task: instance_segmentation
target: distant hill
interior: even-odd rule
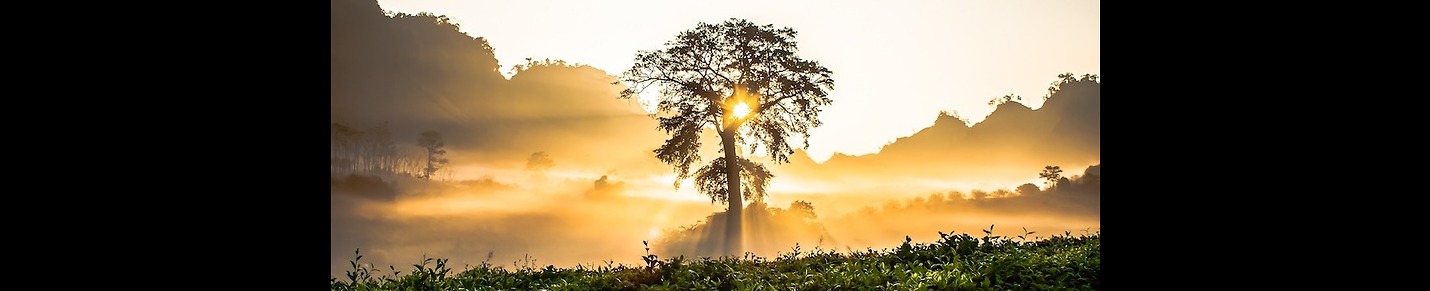
[[[878,153],[859,156],[836,154],[822,164],[815,164],[802,150],[791,157],[791,163],[778,166],[775,173],[784,177],[826,180],[869,179],[887,180],[904,178],[917,179],[960,179],[969,180],[1002,179],[1009,176],[1035,178],[1044,165],[1060,165],[1066,168],[1080,168],[1100,163],[1100,83],[1094,80],[1074,80],[1060,83],[1059,90],[1050,96],[1041,108],[1035,110],[1015,101],[1000,104],[984,121],[970,126],[955,116],[941,113],[933,125],[910,136],[897,139],[881,148]]]
[[[469,36],[445,16],[426,14],[385,13],[374,0],[331,0],[330,25],[330,121],[363,128],[387,121],[397,142],[411,143],[422,130],[435,130],[443,134],[454,161],[520,167],[532,152],[547,151],[562,169],[581,164],[589,170],[644,168],[661,174],[667,171],[650,153],[664,139],[655,129],[655,122],[633,101],[616,99],[623,86],[611,84],[616,77],[594,67],[557,60],[533,60],[523,65],[509,80],[502,75],[493,49],[484,38]]]
[[[375,0],[330,0],[330,121],[363,128],[387,121],[397,142],[408,142],[424,129],[442,132],[455,161],[521,166],[526,156],[535,151],[547,151],[562,167],[580,164],[601,170],[639,168],[651,174],[669,173],[669,168],[655,160],[651,153],[666,137],[633,101],[614,98],[623,86],[610,84],[616,79],[607,72],[585,65],[545,60],[531,61],[508,80],[500,74],[494,50],[484,38],[466,35],[445,15],[385,13]],[[853,156],[837,154],[823,164],[815,164],[802,152],[796,152],[787,165],[771,165],[778,179],[803,178],[826,180],[871,179],[886,180],[898,178],[983,180],[1013,177],[1034,178],[1041,167],[1053,164],[1075,169],[1100,162],[1100,82],[1074,80],[1067,82],[1036,111],[1014,101],[1002,104],[982,122],[970,126],[954,116],[940,115],[932,126],[886,145],[876,154]]]

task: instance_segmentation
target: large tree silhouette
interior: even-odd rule
[[[761,198],[772,175],[758,163],[739,157],[737,148],[744,145],[753,154],[763,149],[775,163],[787,163],[794,149],[787,137],[792,134],[803,134],[803,149],[808,147],[809,129],[821,125],[818,115],[821,107],[831,104],[827,91],[833,89],[832,72],[815,61],[805,60],[797,56],[796,31],[788,27],[776,29],[771,25],[757,25],[747,20],[733,18],[718,24],[700,23],[693,29],[679,33],[674,40],[666,42],[664,49],[637,52],[633,66],[620,77],[628,86],[619,96],[624,99],[636,98],[649,88],[658,88],[657,106],[658,128],[672,136],[655,152],[658,159],[673,166],[679,181],[691,177],[690,165],[700,162],[701,132],[708,128],[718,131],[723,155],[695,173],[699,190],[715,201],[728,203],[725,249],[726,254],[741,254],[741,220],[742,198]],[[740,195],[730,195],[730,189],[739,189]],[[751,182],[742,186],[741,177]]]

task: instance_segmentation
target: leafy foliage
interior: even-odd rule
[[[694,183],[700,193],[705,193],[710,196],[711,202],[727,203],[729,196],[728,191],[726,157],[720,157],[713,160],[712,163],[696,171]],[[768,195],[765,189],[770,184],[773,174],[761,164],[739,156],[740,165],[738,169],[742,180],[747,182],[741,184],[742,198],[758,202]]]
[[[452,275],[445,260],[426,258],[411,271],[404,273],[389,265],[389,274],[373,276],[382,271],[359,263],[360,253],[352,262],[354,270],[347,273],[348,281],[330,278],[330,290],[712,290],[788,289],[797,290],[866,289],[1003,290],[1094,290],[1100,288],[1100,232],[1075,236],[1068,232],[1034,241],[992,235],[991,225],[983,237],[939,232],[940,239],[932,243],[913,243],[907,236],[904,243],[894,249],[855,251],[845,253],[817,248],[807,252],[798,245],[774,258],[758,257],[748,253],[743,257],[691,260],[683,256],[661,260],[654,255],[643,256],[644,266],[617,265],[608,262],[604,266],[586,265],[569,268],[522,266],[512,270],[483,263]],[[1034,234],[1024,229],[1024,235]]]
[[[526,165],[527,170],[536,171],[544,171],[554,167],[555,164],[550,155],[543,151],[539,151],[532,154],[528,159],[527,166]]]
[[[1064,171],[1058,166],[1046,166],[1044,170],[1040,172],[1039,177],[1045,180],[1048,188],[1051,189],[1055,186],[1062,177],[1061,173]]]
[[[667,42],[664,49],[638,52],[632,68],[624,72],[617,83],[623,82],[629,87],[621,92],[619,98],[633,99],[649,88],[658,88],[659,95],[655,105],[660,129],[671,136],[662,146],[654,151],[659,160],[673,166],[679,181],[692,177],[691,166],[701,161],[698,151],[701,146],[700,135],[705,128],[712,128],[721,133],[722,143],[732,139],[735,145],[748,145],[749,153],[765,150],[775,163],[785,163],[794,149],[787,137],[796,133],[805,137],[803,147],[808,148],[809,129],[822,125],[818,117],[822,107],[832,103],[827,92],[833,88],[832,72],[815,61],[806,60],[797,56],[796,31],[791,28],[776,28],[772,25],[759,25],[744,19],[731,19],[717,24],[699,23],[696,28],[682,32],[673,40]],[[741,118],[730,113],[737,104],[745,104],[752,112]],[[743,166],[742,163],[725,163],[729,166]],[[721,152],[735,150],[721,147]]]
[[[431,176],[450,161],[442,156],[446,155],[446,150],[444,149],[445,143],[441,134],[432,130],[422,132],[417,144],[421,147],[426,150],[427,155],[426,160],[428,165],[423,169],[422,178],[431,180]]]
[[[1047,94],[1042,97],[1045,101],[1053,95],[1062,90],[1063,87],[1071,84],[1080,82],[1099,83],[1099,76],[1096,74],[1085,74],[1080,77],[1076,77],[1073,73],[1068,72],[1058,75],[1059,80],[1053,82],[1047,89]]]
[[[988,103],[989,106],[995,106],[1003,104],[1009,102],[1022,102],[1022,97],[1015,94],[1009,94],[1004,96],[991,99]]]

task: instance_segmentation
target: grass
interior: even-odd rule
[[[565,268],[525,266],[510,270],[485,263],[454,274],[443,259],[425,258],[410,271],[403,272],[392,266],[385,269],[371,269],[360,263],[360,252],[352,262],[353,270],[346,272],[347,281],[330,277],[330,290],[1072,290],[1095,290],[1100,288],[1100,232],[1075,236],[1070,233],[1032,240],[1027,239],[1032,232],[1017,237],[991,236],[991,227],[981,236],[940,233],[940,239],[933,243],[914,243],[906,236],[904,244],[892,249],[859,251],[848,253],[818,249],[804,252],[797,243],[790,251],[771,258],[753,256],[691,259],[684,257],[661,259],[653,255],[643,256],[646,266],[632,266],[608,263],[604,266]]]

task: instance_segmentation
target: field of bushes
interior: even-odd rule
[[[773,258],[746,255],[742,257],[702,258],[643,256],[644,265],[625,265],[621,264],[585,265],[568,268],[526,266],[509,269],[485,263],[459,271],[451,269],[446,259],[424,258],[420,263],[399,269],[395,266],[372,268],[362,263],[360,249],[356,251],[346,278],[330,278],[330,290],[835,290],[846,289],[869,290],[1092,290],[1100,289],[1100,232],[1076,235],[1067,232],[1049,237],[1036,236],[1032,233],[1013,237],[991,236],[992,227],[980,236],[940,233],[940,239],[932,243],[912,243],[906,236],[904,244],[892,249],[841,252],[821,249],[803,249],[797,245]]]

